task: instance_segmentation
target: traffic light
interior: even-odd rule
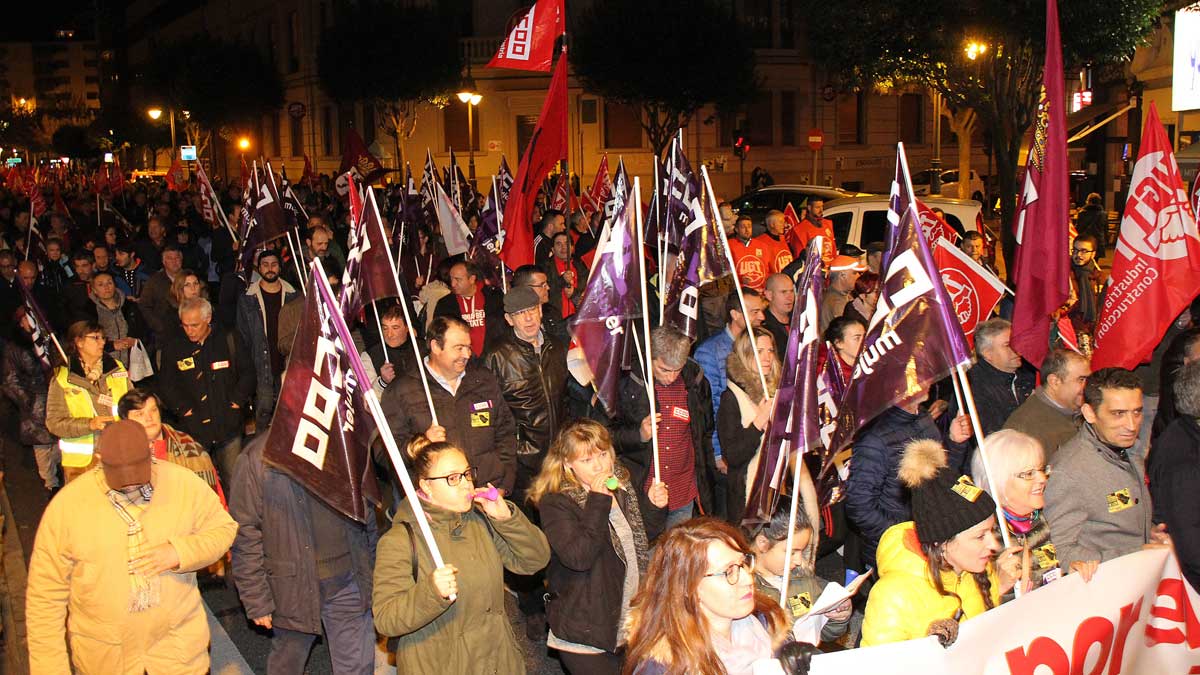
[[[741,159],[745,159],[749,153],[750,147],[745,136],[743,135],[738,135],[735,140],[734,145],[734,152],[735,156]]]

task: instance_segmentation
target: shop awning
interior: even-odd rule
[[[1126,102],[1099,103],[1093,104],[1067,116],[1066,123],[1067,131],[1072,134],[1068,139],[1068,143],[1072,143],[1082,139],[1101,128],[1109,122],[1137,107],[1139,102],[1137,97],[1132,97]]]

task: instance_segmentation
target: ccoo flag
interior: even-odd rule
[[[301,321],[283,379],[279,400],[272,419],[264,452],[265,461],[282,470],[331,507],[361,523],[375,515],[365,506],[364,499],[379,502],[369,447],[375,428],[366,403],[364,390],[371,387],[319,261],[314,261]]]
[[[359,217],[353,218],[346,264],[339,301],[344,316],[348,322],[357,317],[365,305],[382,299],[405,297],[398,286],[395,266],[373,189],[367,188],[366,199]],[[357,191],[358,185],[352,185],[351,196]]]
[[[1191,301],[1200,289],[1200,239],[1194,214],[1168,138],[1160,122],[1155,105],[1152,101],[1144,125],[1139,155],[1133,169],[1129,191],[1114,257],[1111,279],[1095,330],[1095,347],[1092,359],[1093,369],[1113,366],[1132,369],[1149,356],[1171,322]]]
[[[498,51],[486,67],[491,68],[506,68],[547,72],[551,69],[555,41],[565,31],[564,0],[537,0],[511,30],[506,38],[501,44]]]
[[[619,164],[614,185],[614,216],[597,246],[595,259],[582,299],[570,323],[575,340],[583,352],[593,377],[592,383],[602,404],[610,415],[616,415],[619,380],[634,320],[642,316],[640,304],[640,278],[643,273],[642,258],[638,249],[633,210],[640,205],[633,203],[632,190],[623,164]]]
[[[711,201],[706,199],[702,205],[699,183],[680,151],[675,165],[685,169],[686,173],[672,172],[668,196],[670,216],[666,222],[680,224],[680,248],[665,299],[664,322],[678,329],[690,338],[697,338],[700,316],[700,287],[731,273],[726,251],[727,239],[716,218],[705,206]],[[682,176],[680,180],[673,180],[676,175]]]
[[[1068,300],[1070,280],[1068,226],[1069,222],[1067,148],[1065,116],[1064,71],[1056,0],[1047,0],[1046,47],[1042,94],[1035,120],[1033,142],[1030,147],[1015,225],[1017,248],[1013,279],[1017,290],[1013,315],[1012,348],[1027,360],[1039,368],[1048,350],[1051,315]]]
[[[819,236],[812,239],[805,253],[806,263],[797,288],[796,305],[791,320],[782,373],[776,394],[772,419],[767,429],[748,497],[743,523],[768,523],[774,514],[787,468],[793,456],[799,457],[819,445],[821,436],[817,391],[817,365],[819,353],[819,308],[824,289],[824,276],[821,262],[824,245]],[[799,470],[798,463],[792,470]]]
[[[855,369],[838,409],[839,419],[830,450],[836,451],[846,446],[860,427],[891,406],[902,404],[924,394],[930,385],[944,377],[956,366],[970,364],[971,356],[953,304],[948,295],[922,231],[902,142],[898,147],[895,178],[892,184],[888,217],[887,245],[881,265],[884,271],[878,304],[865,336]]]

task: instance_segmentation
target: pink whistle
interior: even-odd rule
[[[473,495],[473,498],[480,497],[490,501],[497,501],[500,497],[498,489],[494,487],[488,487],[476,490]]]

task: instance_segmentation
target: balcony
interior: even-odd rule
[[[486,63],[494,57],[504,37],[499,35],[491,37],[479,37],[463,38],[459,40],[462,57],[465,61],[473,64]]]

